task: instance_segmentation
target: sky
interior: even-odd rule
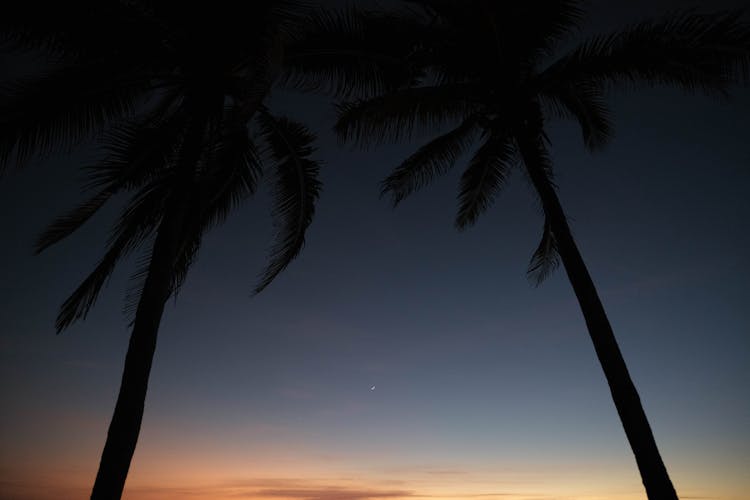
[[[226,499],[351,500],[429,498],[507,500],[645,500],[637,469],[569,284],[560,270],[536,289],[524,274],[543,222],[527,182],[518,174],[474,228],[459,233],[453,226],[459,168],[394,209],[378,197],[379,181],[420,143],[386,146],[364,152],[339,145],[329,131],[333,114],[324,102],[277,94],[273,106],[317,127],[324,188],[303,254],[261,295],[250,296],[274,236],[267,196],[261,193],[205,238],[201,253],[176,301],[168,303],[159,334],[142,429],[123,497],[127,500]],[[553,121],[550,134],[560,196],[581,251],[599,291],[677,491],[683,499],[741,500],[750,492],[750,313],[748,309],[750,186],[750,91],[737,87],[729,102],[660,88],[611,94],[616,136],[606,149],[593,155],[583,150],[576,126]],[[122,309],[132,261],[120,267],[86,320],[55,336],[56,309],[99,258],[117,204],[107,208],[77,234],[38,256],[31,255],[34,238],[57,215],[81,198],[76,170],[91,154],[85,149],[70,156],[50,159],[0,178],[0,444],[0,500],[87,499],[118,390],[129,331]],[[593,2],[587,31],[598,31],[681,5]]]

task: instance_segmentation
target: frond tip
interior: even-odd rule
[[[59,334],[76,321],[80,319],[84,319],[96,301],[100,292],[113,272],[119,261],[141,245],[154,231],[163,210],[163,205],[165,197],[165,190],[163,185],[157,184],[150,189],[145,189],[136,194],[120,216],[116,224],[106,252],[96,267],[70,296],[65,301],[61,307],[56,320],[56,329]]]
[[[426,144],[403,162],[382,183],[381,195],[391,194],[394,207],[408,195],[426,185],[436,177],[448,171],[462,154],[467,151],[474,141],[478,129],[476,120],[469,118],[458,127],[440,136]]]
[[[547,104],[553,114],[563,118],[572,118],[577,121],[581,129],[584,145],[591,151],[602,149],[610,140],[613,136],[613,127],[609,117],[611,113],[605,101],[602,89],[598,85],[588,83],[567,84],[557,85],[552,88],[544,89],[541,95],[543,103]]]
[[[512,166],[517,157],[516,147],[512,137],[501,130],[492,132],[481,147],[477,150],[463,174],[460,183],[460,189],[458,197],[459,203],[456,225],[459,229],[464,229],[474,224],[479,216],[490,206],[497,192],[504,187]]]
[[[280,85],[301,90],[324,92],[347,98],[357,95],[373,96],[388,90],[396,89],[411,82],[414,76],[411,66],[405,61],[410,49],[415,43],[414,25],[408,23],[406,18],[396,20],[391,14],[365,10],[352,6],[342,10],[317,10],[306,17],[304,28],[286,48],[283,69],[279,78]]]
[[[750,65],[750,29],[741,19],[742,11],[730,11],[704,15],[685,10],[659,20],[642,22],[617,33],[592,38],[586,41],[545,70],[541,76],[545,81],[562,80],[577,82],[594,82],[601,84],[644,83],[650,85],[667,85],[693,92],[702,91],[708,94],[724,95],[734,82],[747,82]]]
[[[44,231],[37,239],[34,245],[34,253],[38,254],[73,233],[92,217],[112,196],[112,192],[108,190],[103,190],[95,195],[66,214],[55,219]]]
[[[416,126],[436,130],[444,126],[465,120],[479,108],[478,104],[464,97],[477,91],[477,86],[470,84],[455,84],[438,86],[422,86],[403,89],[368,99],[342,103],[337,106],[338,119],[334,129],[342,142],[351,141],[363,146],[393,142],[410,138]]]
[[[126,81],[116,67],[104,64],[86,66],[66,67],[45,75],[4,84],[0,101],[0,174],[6,165],[22,166],[35,155],[42,156],[55,152],[65,152],[104,129],[110,123],[131,115],[147,88],[147,84],[136,78]]]
[[[527,276],[534,286],[538,286],[545,280],[558,268],[560,263],[557,242],[549,222],[545,221],[543,232],[541,240],[530,261],[527,271]]]
[[[275,117],[263,108],[258,116],[261,132],[268,144],[271,156],[275,161],[275,181],[273,191],[274,203],[273,214],[277,219],[280,227],[276,239],[276,243],[272,249],[269,263],[254,291],[257,294],[270,284],[289,264],[299,253],[303,247],[305,239],[305,233],[312,221],[321,185],[318,179],[320,165],[309,157],[314,151],[312,144],[315,137],[302,125],[284,118]]]

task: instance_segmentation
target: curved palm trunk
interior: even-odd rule
[[[174,181],[174,190],[168,200],[155,240],[147,274],[139,301],[124,367],[120,390],[90,500],[120,500],[139,434],[144,410],[149,376],[155,351],[158,331],[165,304],[171,294],[172,281],[175,262],[181,249],[190,201],[190,192],[197,162],[201,152],[202,137],[206,121],[206,108],[191,106],[194,117],[184,137],[183,146]]]
[[[177,253],[181,220],[162,221],[154,246],[147,276],[139,302],[127,352],[120,390],[91,496],[91,500],[113,500],[121,497],[131,460],[134,453],[141,426],[149,376],[156,345],[158,330],[166,301],[170,295],[172,267]]]
[[[554,188],[544,170],[547,160],[543,155],[543,143],[532,140],[527,142],[519,141],[519,148],[531,180],[540,197],[545,214],[551,225],[561,259],[578,301],[597,355],[606,377],[612,397],[637,463],[649,500],[677,500],[677,495],[661,457],[635,386],[630,376],[596,289],[572,236],[565,215]]]

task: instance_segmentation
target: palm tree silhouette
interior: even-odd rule
[[[25,164],[32,156],[54,153],[93,138],[107,150],[103,160],[86,169],[90,199],[54,221],[35,243],[38,253],[72,234],[115,195],[131,195],[114,226],[103,258],[61,307],[56,323],[58,333],[86,316],[118,262],[136,250],[143,252],[127,306],[135,313],[120,389],[91,498],[105,500],[120,499],[140,430],[150,370],[165,302],[179,291],[206,231],[220,223],[245,199],[254,193],[264,171],[272,170],[275,214],[279,224],[278,238],[255,292],[265,289],[301,250],[319,192],[319,163],[312,159],[314,135],[300,123],[273,114],[264,104],[276,84],[299,89],[329,91],[340,95],[385,89],[385,78],[395,74],[396,54],[379,60],[362,56],[373,50],[360,19],[352,14],[313,10],[304,1],[260,0],[238,6],[236,2],[212,2],[210,6],[172,1],[124,0],[120,2],[79,1],[56,3],[29,1],[8,7],[0,24],[0,42],[16,50],[42,52],[52,63],[45,74],[6,85],[0,104],[0,166]]]
[[[604,96],[610,87],[642,83],[674,86],[685,90],[724,95],[733,82],[746,77],[750,58],[750,27],[740,21],[739,11],[705,15],[688,12],[635,25],[619,32],[590,39],[550,62],[550,58],[563,37],[579,26],[583,13],[577,1],[515,2],[416,0],[400,18],[411,34],[410,60],[424,75],[418,84],[371,98],[350,101],[340,105],[336,129],[341,138],[363,144],[408,138],[416,126],[452,128],[430,141],[401,163],[382,184],[382,194],[391,195],[394,205],[453,166],[465,154],[474,149],[461,178],[456,224],[461,230],[473,224],[490,205],[516,164],[526,174],[539,198],[544,216],[542,237],[529,265],[529,276],[538,284],[562,261],[577,299],[650,500],[678,498],[661,458],[644,411],[593,282],[576,245],[556,191],[545,126],[550,117],[570,118],[580,124],[585,145],[593,151],[611,139],[610,115]]]

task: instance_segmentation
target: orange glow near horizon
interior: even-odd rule
[[[298,432],[277,424],[245,422],[233,427],[206,425],[202,428],[155,416],[145,426],[130,470],[124,500],[226,500],[242,498],[263,500],[402,500],[423,498],[505,500],[646,500],[635,465],[623,442],[622,453],[593,455],[587,459],[563,452],[515,455],[508,448],[491,455],[469,455],[465,449],[442,447],[439,455],[411,436],[365,449],[325,440],[313,443]],[[65,413],[46,424],[27,419],[28,432],[3,436],[3,452],[0,456],[0,498],[11,500],[73,500],[87,498],[96,471],[105,424],[98,421],[99,415]],[[664,447],[672,478],[682,498],[709,498],[713,500],[746,500],[750,479],[746,473],[747,457],[741,449],[720,458],[698,449],[681,448],[679,454],[666,443]]]
[[[585,467],[510,465],[484,466],[473,469],[440,465],[409,465],[359,468],[354,462],[336,461],[326,457],[290,458],[237,457],[230,454],[222,460],[213,454],[189,457],[157,451],[147,446],[133,463],[123,499],[128,500],[229,500],[241,498],[260,500],[401,500],[425,498],[452,500],[480,499],[489,500],[646,500],[635,470],[625,471],[595,464]],[[58,463],[42,476],[29,464],[3,464],[1,475],[15,479],[1,481],[7,498],[17,500],[72,500],[87,497],[94,470],[72,463]],[[741,500],[749,484],[727,484],[720,475],[706,481],[712,471],[704,471],[702,478],[696,478],[691,471],[674,470],[673,477],[682,498],[709,498],[719,500]]]

